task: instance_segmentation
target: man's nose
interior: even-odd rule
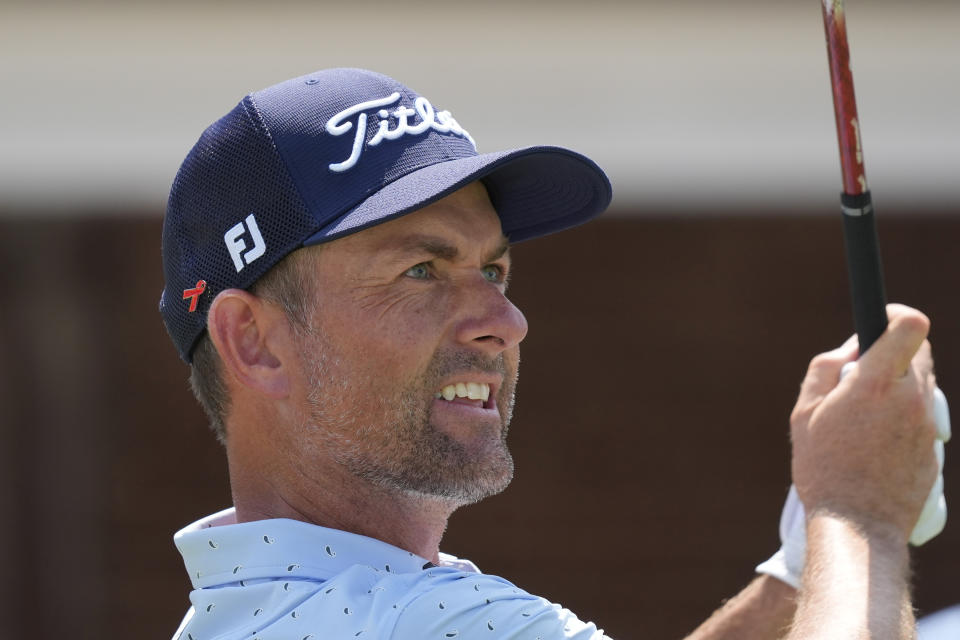
[[[463,287],[460,292],[459,301],[462,306],[456,333],[457,340],[463,344],[481,349],[490,354],[495,355],[518,345],[526,335],[528,328],[527,320],[522,313],[505,295],[500,287],[485,280],[468,287]]]

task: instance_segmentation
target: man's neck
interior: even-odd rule
[[[420,556],[437,564],[439,545],[450,516],[457,506],[449,501],[393,491],[374,486],[347,473],[341,468],[322,474],[322,484],[301,475],[281,482],[272,480],[267,469],[250,469],[231,464],[231,485],[238,522],[277,518],[288,518],[358,534],[377,539]]]

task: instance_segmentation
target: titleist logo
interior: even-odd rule
[[[405,135],[418,135],[432,129],[440,133],[450,133],[465,138],[476,148],[476,144],[468,132],[460,126],[448,110],[437,112],[426,97],[419,97],[415,100],[413,109],[406,106],[400,106],[391,113],[385,108],[398,102],[401,96],[400,92],[394,92],[389,97],[363,102],[343,110],[331,117],[326,124],[325,129],[330,135],[337,136],[345,134],[352,129],[356,128],[351,154],[345,161],[329,164],[330,171],[343,172],[355,166],[363,150],[367,127],[368,111],[379,109],[376,115],[380,118],[377,131],[367,143],[368,147],[375,147],[385,140],[395,140]],[[396,128],[390,129],[389,118],[391,114],[397,121]],[[410,117],[419,116],[419,122],[412,123]]]

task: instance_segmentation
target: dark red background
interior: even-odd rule
[[[839,217],[687,214],[671,216],[612,216],[568,233],[516,246],[512,296],[530,319],[511,443],[517,461],[517,477],[506,493],[454,515],[443,547],[596,621],[615,637],[679,638],[752,578],[753,566],[776,550],[778,513],[789,479],[788,415],[809,356],[840,343],[851,331]],[[188,604],[189,583],[170,539],[176,528],[230,503],[224,460],[186,386],[187,371],[166,337],[156,306],[160,288],[160,219],[96,215],[79,218],[0,218],[0,283],[5,294],[0,321],[0,494],[4,517],[0,541],[6,555],[0,593],[3,638],[166,638],[173,632]],[[960,211],[907,216],[889,212],[879,222],[890,298],[920,307],[931,315],[941,388],[960,404],[956,243],[960,235]],[[955,515],[942,535],[916,553],[916,602],[924,613],[960,600],[960,522]],[[947,495],[960,505],[960,483],[947,464]]]

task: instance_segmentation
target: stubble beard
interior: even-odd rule
[[[506,441],[513,410],[517,370],[508,371],[502,354],[493,360],[477,354],[460,352],[439,352],[425,373],[390,397],[382,397],[372,415],[366,415],[341,400],[364,388],[363,381],[350,380],[340,374],[343,362],[329,351],[318,336],[313,335],[310,347],[302,350],[309,386],[309,428],[323,443],[335,461],[356,477],[383,489],[416,498],[441,500],[453,506],[465,506],[501,492],[512,481],[514,466]],[[501,420],[500,433],[493,433],[488,425],[478,425],[477,429],[491,434],[470,448],[433,424],[431,417],[434,394],[443,378],[451,373],[464,370],[494,372],[504,376],[496,398]]]

